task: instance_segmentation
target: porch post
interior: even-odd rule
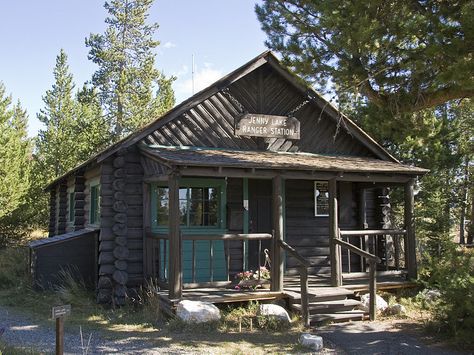
[[[169,197],[169,277],[168,281],[169,291],[169,298],[174,300],[181,299],[182,294],[181,245],[180,225],[179,218],[179,176],[176,172],[172,172],[168,177]]]
[[[283,289],[284,259],[282,250],[279,241],[283,239],[283,208],[282,177],[278,174],[273,180],[272,202],[273,206],[273,238],[271,268],[271,287],[272,291],[282,291]]]
[[[337,188],[337,182],[335,178],[329,180],[328,186],[329,194],[329,236],[331,272],[331,286],[342,286],[341,258],[340,247],[333,241],[339,238],[338,229],[338,211]]]
[[[415,234],[414,211],[414,191],[415,179],[411,178],[405,185],[404,190],[405,199],[404,210],[404,218],[406,234],[406,265],[408,269],[408,277],[411,279],[416,279],[417,275],[416,248]]]

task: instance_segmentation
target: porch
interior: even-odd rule
[[[142,147],[143,163],[145,170],[144,196],[155,193],[165,197],[160,206],[165,206],[167,225],[160,229],[150,221],[157,212],[151,200],[144,201],[145,252],[144,263],[145,275],[157,280],[162,298],[170,311],[180,299],[211,300],[218,303],[280,298],[299,300],[303,317],[308,325],[312,298],[320,299],[321,294],[332,294],[337,302],[339,296],[355,295],[349,288],[347,275],[366,277],[365,282],[354,281],[355,290],[369,289],[374,302],[378,276],[383,276],[416,278],[415,236],[413,213],[415,176],[426,171],[392,162],[358,157],[333,157],[304,153],[287,153],[155,147]],[[220,221],[215,223],[221,233],[197,233],[185,225],[196,212],[186,210],[193,204],[193,194],[211,194],[211,190],[192,191],[192,183],[186,180],[203,178],[222,179],[219,186],[227,186],[231,181],[241,181],[242,190],[234,211],[230,202],[226,202],[229,192],[220,193],[221,214],[206,218]],[[388,217],[387,209],[382,208],[380,229],[369,229],[366,190],[377,188],[381,190],[390,186],[402,187],[404,194],[404,229],[390,229],[383,223]],[[270,290],[236,291],[234,280],[236,273],[248,270],[252,264],[256,270],[265,263],[265,249],[271,263]],[[289,193],[288,186],[309,185],[318,182],[327,182],[324,188],[318,190],[324,198],[324,214],[297,216],[291,231],[293,239],[288,238],[290,233],[286,215],[303,208],[306,214],[319,202],[306,195],[299,198],[298,191]],[[250,228],[249,209],[253,197],[265,190],[269,192],[254,209],[264,212],[255,219],[254,224],[261,225],[262,220],[269,222],[257,228]],[[316,220],[320,236],[305,229],[305,236],[298,237],[299,225],[307,224],[308,219]],[[318,244],[302,253],[301,247],[291,244],[304,239],[311,240]],[[252,181],[267,181],[252,194],[248,192],[248,184]],[[402,279],[388,281],[392,287],[402,287],[407,283]],[[206,255],[205,268],[208,279],[201,280],[203,259],[198,256]],[[201,210],[212,203],[210,197],[201,203]],[[241,225],[238,233],[230,233],[234,225]],[[375,317],[375,303],[371,302],[371,318]],[[295,202],[291,207],[286,204],[291,197]],[[249,253],[249,243],[253,244],[254,254]],[[314,261],[324,260],[326,268]],[[241,254],[234,253],[240,243]],[[344,216],[351,216],[349,225]],[[186,206],[183,213],[183,200]]]

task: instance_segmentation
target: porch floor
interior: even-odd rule
[[[260,289],[253,291],[241,291],[223,287],[211,288],[202,288],[184,289],[182,295],[182,299],[186,300],[205,301],[216,304],[235,303],[239,302],[284,299],[294,302],[300,299],[300,292],[299,275],[284,277],[284,288],[283,292],[276,292],[265,289]],[[353,296],[359,293],[364,293],[368,292],[368,277],[345,278],[343,281],[344,285],[340,287],[331,287],[329,277],[308,275],[308,294],[320,297],[324,297],[324,295],[333,295],[337,294],[341,295]],[[397,289],[414,287],[416,284],[406,280],[397,275],[385,275],[377,277],[377,290],[383,290],[387,291]],[[162,302],[163,310],[168,313],[173,313],[177,301],[169,299],[167,290],[161,290],[158,293]]]

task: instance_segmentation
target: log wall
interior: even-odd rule
[[[103,303],[112,302],[117,305],[124,304],[128,290],[143,284],[143,169],[140,162],[140,156],[136,149],[120,151],[115,155],[102,163],[101,184],[101,229],[99,247],[99,267],[98,302]]]

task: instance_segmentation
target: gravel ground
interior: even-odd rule
[[[89,346],[87,348],[90,332],[84,331],[84,346],[82,345],[80,333],[80,328],[75,332],[71,330],[65,332],[65,354],[85,354],[86,347],[88,350],[87,354],[180,354],[189,353],[189,350],[174,348],[170,349],[156,348],[140,339],[129,337],[125,339],[117,340],[104,339],[99,332],[93,332]],[[53,328],[41,323],[35,322],[25,316],[17,314],[5,308],[0,307],[0,328],[5,328],[5,332],[0,339],[10,345],[17,347],[22,347],[48,353],[54,353],[55,349],[55,332]]]
[[[376,322],[358,322],[330,325],[318,328],[312,329],[312,333],[322,336],[325,342],[325,348],[321,354],[427,354],[434,355],[455,354],[459,353],[423,344],[418,338],[410,334],[409,325],[404,329],[404,324],[396,326],[392,322],[382,321]],[[80,329],[67,328],[65,332],[65,354],[86,354],[85,346],[88,354],[203,354],[202,348],[194,351],[188,347],[183,347],[178,344],[168,344],[158,347],[143,340],[125,333],[123,339],[108,339],[97,331],[92,333],[90,344],[86,346],[91,332],[84,331],[84,347],[81,343]],[[0,307],[0,329],[5,327],[5,332],[0,338],[4,342],[12,346],[35,350],[46,353],[54,353],[55,347],[55,333],[52,325],[36,322],[26,316],[13,312],[9,308]],[[219,353],[218,347],[213,351],[204,351],[208,353]]]
[[[330,325],[316,329],[315,333],[332,342],[340,349],[348,354],[377,354],[396,355],[400,354],[421,355],[432,355],[463,354],[455,351],[442,349],[437,347],[424,344],[416,337],[410,334],[410,324],[398,324],[398,328],[391,321],[378,321],[374,322],[356,322]]]

